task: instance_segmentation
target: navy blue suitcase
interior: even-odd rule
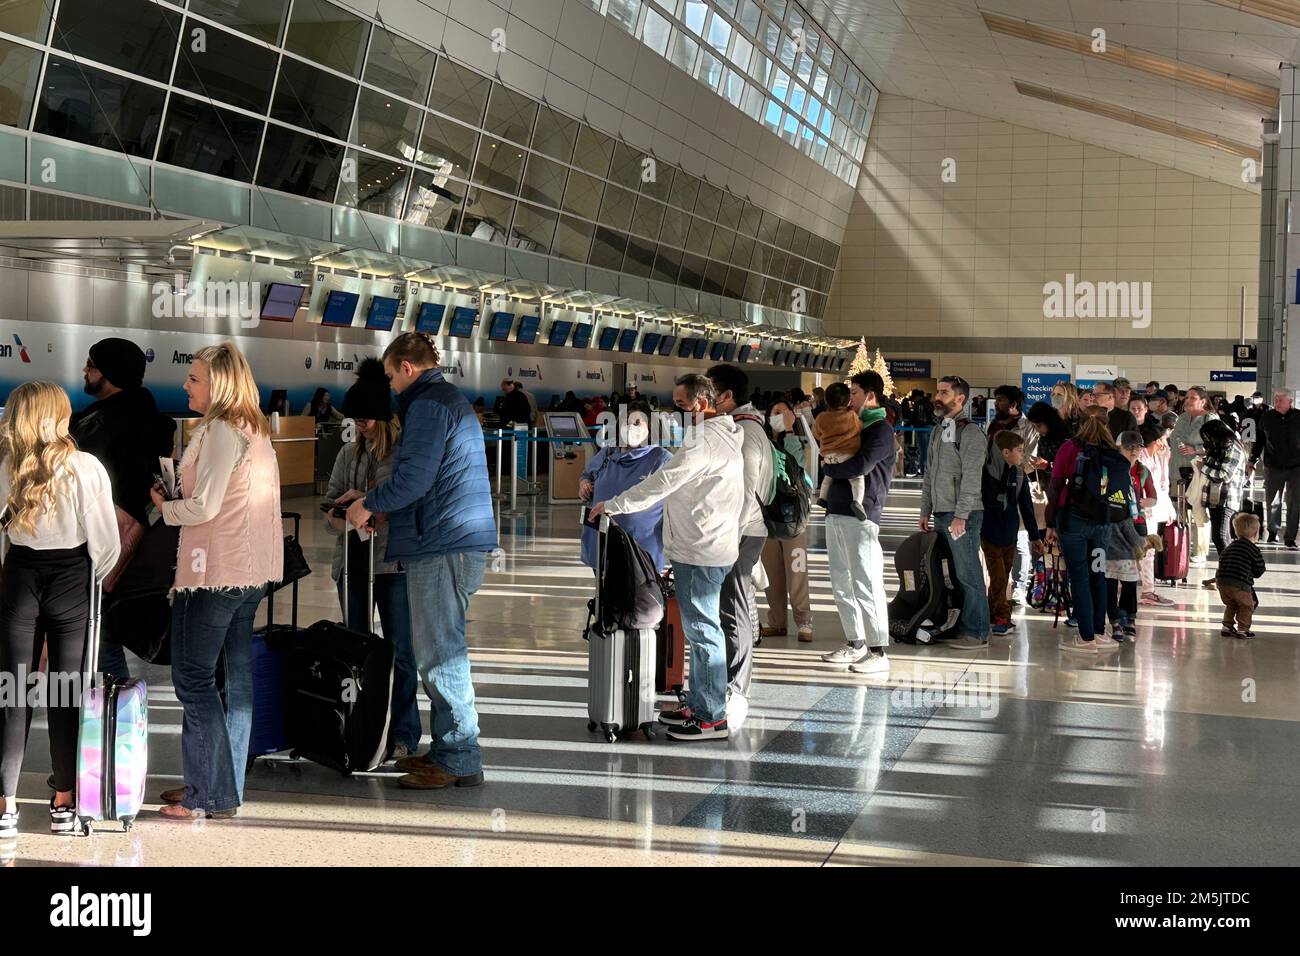
[[[295,580],[291,586],[291,619],[289,625],[274,625],[274,591],[267,593],[267,625],[254,631],[251,648],[251,662],[254,704],[249,741],[248,762],[250,766],[258,757],[289,750],[291,746],[285,726],[284,712],[285,684],[284,652],[286,648],[297,646],[306,631],[298,626],[299,583]],[[300,513],[284,512],[281,517],[293,520],[295,537],[300,540]]]

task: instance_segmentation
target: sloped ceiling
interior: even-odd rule
[[[1258,190],[1243,181],[1242,157],[1204,142],[1214,139],[1260,147],[1263,119],[1277,117],[1276,109],[1199,86],[1144,72],[1101,58],[990,30],[984,13],[1089,37],[1100,27],[1110,43],[1278,89],[1280,62],[1300,62],[1300,29],[1208,0],[809,0],[805,7],[882,91],[994,118],[1108,148],[1240,188]],[[1147,116],[1205,135],[1201,143],[1021,93],[1016,82]]]

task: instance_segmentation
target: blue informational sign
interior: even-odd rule
[[[1212,370],[1210,373],[1210,380],[1212,383],[1219,382],[1255,382],[1257,377],[1255,371],[1251,369],[1235,369],[1231,370]]]
[[[1070,374],[1066,372],[1028,372],[1022,373],[1022,381],[1021,388],[1025,395],[1025,411],[1036,402],[1041,401],[1050,403],[1052,388],[1058,383],[1070,381]]]
[[[892,379],[923,379],[932,377],[932,359],[888,359],[886,363]]]

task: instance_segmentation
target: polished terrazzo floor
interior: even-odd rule
[[[56,838],[45,832],[46,733],[38,716],[21,787],[24,830],[16,844],[0,844],[0,863],[125,865],[432,864],[1088,865],[1107,864],[1295,865],[1300,859],[1293,823],[1300,808],[1300,633],[1296,612],[1298,555],[1269,547],[1254,642],[1220,638],[1218,595],[1197,585],[1214,570],[1194,570],[1191,586],[1161,589],[1177,606],[1141,609],[1137,643],[1089,660],[1059,651],[1050,616],[1017,610],[1015,632],[977,652],[900,645],[889,680],[869,680],[822,663],[818,656],[843,641],[827,578],[820,517],[815,522],[811,559],[817,641],[769,638],[758,650],[751,717],[729,741],[701,744],[630,740],[610,746],[586,731],[585,647],[580,635],[591,578],[577,558],[577,509],[542,504],[502,523],[503,554],[471,606],[469,632],[488,784],[475,790],[404,792],[383,772],[345,778],[321,767],[277,758],[263,759],[248,777],[245,807],[236,820],[178,824],[156,819],[152,801],[132,833],[102,832],[90,839]],[[151,688],[150,799],[180,780],[179,711],[167,669],[140,667]],[[883,525],[888,550],[913,530],[919,494],[908,482],[891,496]],[[305,579],[300,616],[307,622],[338,613],[326,569]],[[305,552],[315,568],[328,569],[328,538],[314,523],[304,529]],[[285,502],[314,516],[314,501]]]

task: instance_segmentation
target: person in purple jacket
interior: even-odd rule
[[[650,442],[651,410],[645,402],[637,401],[630,406],[626,416],[626,426],[618,437],[618,443],[606,446],[591,458],[580,477],[579,493],[584,502],[608,500],[634,486],[651,473],[658,471],[672,456],[670,451]],[[656,569],[663,570],[665,566],[662,528],[664,503],[660,502],[641,512],[619,515],[616,521],[651,558]],[[582,532],[582,562],[595,569],[597,531],[585,525]]]
[[[858,453],[838,464],[827,463],[822,470],[833,479],[827,503],[826,538],[831,584],[843,627],[846,644],[821,658],[828,663],[847,665],[852,672],[880,677],[888,674],[891,666],[886,654],[889,641],[887,597],[884,582],[884,557],[880,542],[881,513],[891,485],[896,451],[895,436],[882,403],[885,392],[880,374],[868,371],[851,377],[851,407],[861,415],[863,422]],[[865,488],[859,504],[866,513],[866,521],[854,516],[850,478],[865,475]]]

